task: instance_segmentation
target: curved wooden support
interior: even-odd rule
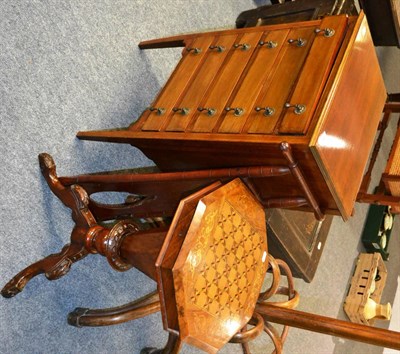
[[[280,272],[279,266],[274,257],[269,254],[268,257],[269,268],[272,272],[273,280],[272,278],[272,283],[270,287],[259,295],[258,301],[264,301],[268,299],[273,296],[276,292],[279,286],[281,273]]]
[[[140,354],[175,354],[179,353],[180,349],[182,346],[182,342],[179,337],[179,336],[170,332],[168,338],[168,340],[166,346],[162,349],[150,348],[148,347],[141,350]]]
[[[89,197],[86,191],[80,186],[75,184],[67,187],[60,181],[56,173],[56,166],[52,156],[46,153],[41,153],[39,156],[39,163],[43,177],[44,177],[50,189],[58,198],[66,206],[72,210],[72,217],[76,225],[87,228],[92,227],[97,225],[96,220],[88,208],[89,202]]]
[[[140,354],[162,354],[162,350],[164,349],[159,349],[152,347],[147,347],[143,348],[140,352]]]
[[[80,245],[70,244],[65,246],[60,253],[50,255],[39,261],[27,267],[11,279],[4,287],[1,292],[1,295],[6,298],[10,298],[13,297],[22,291],[30,280],[37,275],[44,273],[47,279],[52,280],[58,279],[67,273],[73,263],[85,257],[89,253]]]
[[[283,349],[283,345],[282,340],[278,332],[270,323],[266,322],[265,323],[264,332],[267,333],[273,342],[275,349],[273,353],[274,354],[281,354]]]
[[[288,265],[283,261],[275,258],[269,255],[269,264],[272,270],[273,278],[270,288],[260,294],[255,312],[257,312],[258,306],[267,303],[266,300],[270,298],[274,295],[284,295],[288,297],[288,301],[272,302],[267,302],[273,306],[292,309],[298,306],[299,300],[299,295],[294,288],[294,281],[292,273]],[[280,336],[277,331],[272,325],[267,322],[269,318],[263,316],[265,323],[264,330],[271,338],[275,347],[273,354],[280,354],[289,331],[289,326],[284,325]],[[287,278],[287,287],[280,286],[281,274],[281,268]]]
[[[93,327],[113,325],[122,323],[144,317],[159,311],[160,309],[160,303],[157,290],[145,296],[130,303],[117,307],[102,309],[97,309],[93,310],[86,308],[77,308],[68,315],[68,324],[77,327],[89,326]]]
[[[84,257],[89,253],[85,246],[86,234],[90,233],[91,229],[97,226],[96,220],[88,209],[89,199],[88,195],[84,189],[77,185],[66,187],[60,182],[56,173],[56,166],[52,157],[49,154],[43,153],[39,155],[39,162],[42,173],[51,191],[68,207],[72,210],[72,217],[76,224],[71,234],[71,240],[70,244],[65,245],[60,253],[50,255],[24,269],[11,279],[0,292],[2,296],[9,298],[14,296],[23,290],[26,285],[33,277],[44,273],[49,280],[57,279],[66,274],[73,263],[78,261]]]
[[[249,348],[249,344],[248,342],[245,342],[241,343],[241,345],[243,354],[251,354],[250,347]],[[249,326],[245,325],[242,329],[241,332],[245,332],[247,331],[247,327]]]
[[[255,312],[249,323],[255,326],[249,330],[241,331],[236,334],[231,338],[230,342],[233,343],[246,343],[254,339],[260,335],[263,331],[264,327],[264,321],[261,315]]]

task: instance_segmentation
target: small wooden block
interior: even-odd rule
[[[373,325],[374,321],[372,320],[367,320],[364,315],[364,308],[369,297],[373,299],[376,303],[380,302],[382,293],[386,282],[387,274],[387,270],[380,253],[367,254],[362,252],[359,256],[354,274],[352,278],[350,288],[344,304],[344,310],[351,322],[369,325]],[[378,274],[380,279],[375,282],[376,286],[374,292],[370,293],[371,286],[374,280],[374,274]]]

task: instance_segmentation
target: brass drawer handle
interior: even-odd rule
[[[209,47],[210,50],[214,50],[214,48],[217,52],[221,52],[225,51],[225,47],[220,45],[214,45]]]
[[[258,112],[262,111],[263,109],[264,111],[264,115],[267,116],[271,116],[275,113],[275,109],[272,107],[257,107],[259,106],[255,107],[255,111]]]
[[[189,47],[185,49],[189,52],[194,52],[192,53],[197,54],[201,53],[202,49],[201,51],[201,48],[194,47],[192,48],[193,47]]]
[[[251,48],[251,45],[247,43],[241,43],[237,44],[234,44],[233,47],[236,48],[240,48],[244,51],[246,51]]]
[[[316,34],[323,33],[324,37],[331,37],[335,34],[335,30],[331,28],[323,28],[325,29],[316,28],[314,31]]]
[[[296,44],[297,47],[301,47],[306,46],[304,45],[308,42],[306,40],[302,38],[297,38],[299,39],[289,39],[288,42],[290,44]]]
[[[228,107],[227,108],[226,106],[225,111],[229,112],[230,111],[234,111],[234,116],[240,116],[244,113],[244,109],[239,107],[234,108]]]
[[[264,46],[264,45],[268,48],[276,48],[278,44],[276,43],[278,42],[273,41],[269,41],[263,42],[265,41],[259,41],[259,46]]]
[[[186,107],[178,108],[179,107],[175,107],[171,110],[174,112],[179,112],[183,115],[188,115],[190,111],[190,109]]]
[[[156,111],[157,115],[163,115],[165,112],[166,111],[165,108],[159,107],[148,107],[148,110],[152,112],[155,111]]]
[[[291,105],[290,103],[285,103],[285,108],[289,108],[294,107],[294,113],[299,115],[305,112],[306,108],[306,106],[302,104],[295,104]]]
[[[197,109],[199,112],[206,111],[208,116],[212,116],[216,114],[217,110],[214,108],[198,107]]]

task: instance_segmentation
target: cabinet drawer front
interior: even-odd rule
[[[319,28],[321,32],[315,34],[315,38],[312,47],[306,60],[293,93],[287,103],[290,108],[285,108],[285,112],[279,128],[279,133],[288,134],[305,134],[309,125],[317,104],[322,92],[338,51],[343,40],[347,24],[347,17],[343,16],[334,16],[323,19]],[[335,30],[332,35],[324,33],[324,29]]]
[[[236,41],[238,35],[230,35],[226,36],[216,37],[212,44],[211,48],[207,48],[207,51],[205,59],[186,91],[183,93],[183,97],[177,103],[176,108],[181,109],[171,114],[166,130],[169,131],[185,131],[188,124],[196,113],[202,99],[218,73],[231,48]],[[185,112],[181,110],[185,108]]]
[[[277,59],[273,71],[271,68],[271,74],[265,83],[255,103],[250,115],[244,131],[248,133],[265,134],[270,134],[275,133],[275,130],[283,111],[285,102],[286,102],[291,92],[311,47],[314,36],[314,27],[293,28],[288,34],[284,41],[281,51]],[[302,39],[304,45],[298,46],[296,42],[292,43],[288,41]],[[256,112],[256,107],[264,108]],[[267,106],[271,111],[266,110]]]
[[[260,92],[263,85],[274,69],[274,64],[278,56],[284,40],[287,34],[287,30],[282,31],[276,31],[267,33],[263,40],[265,42],[273,41],[278,46],[270,48],[266,45],[258,46],[254,54],[245,71],[242,79],[239,83],[236,91],[232,97],[228,100],[228,105],[232,110],[225,113],[222,123],[218,130],[221,133],[240,133],[248,118],[250,113],[254,108],[255,101]],[[232,108],[240,109],[240,114]]]
[[[193,41],[190,45],[190,47],[186,47],[183,53],[183,57],[166,84],[154,102],[152,107],[157,108],[161,108],[163,111],[161,115],[157,110],[146,112],[148,116],[142,128],[143,131],[159,131],[164,127],[170,114],[184,91],[191,81],[196,73],[199,66],[205,58],[208,49],[214,39],[212,36],[200,36]],[[195,48],[201,49],[199,53],[195,53]],[[192,48],[194,50],[187,51]]]
[[[238,37],[235,44],[249,44],[249,50],[241,50],[241,48],[232,48],[224,64],[206,96],[204,101],[201,103],[201,107],[209,108],[213,109],[215,113],[211,116],[205,111],[197,113],[191,131],[196,132],[211,132],[217,124],[218,120],[224,112],[228,100],[237,84],[257,45],[262,36],[262,32],[254,32],[250,33],[246,33]]]

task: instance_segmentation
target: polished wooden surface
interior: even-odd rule
[[[373,145],[382,110],[386,99],[386,92],[381,73],[377,70],[379,66],[368,28],[366,17],[360,17],[357,22],[353,36],[345,53],[330,95],[327,99],[328,104],[324,108],[310,143],[310,146],[342,215],[351,215],[371,149]],[[342,107],[346,107],[345,112]]]
[[[232,95],[241,77],[242,73],[249,61],[254,51],[257,47],[257,41],[261,38],[259,33],[254,34],[252,33],[244,34],[238,38],[238,42],[246,43],[251,46],[248,50],[244,51],[239,50],[231,51],[229,61],[236,64],[234,65],[227,65],[225,64],[204,100],[201,104],[202,107],[210,107],[216,109],[216,119],[210,119],[206,112],[199,113],[189,128],[189,131],[207,133],[217,129],[217,124],[221,116],[224,112],[224,108],[232,103],[227,101]]]
[[[190,109],[188,113],[183,115],[181,111],[173,113],[165,130],[168,131],[186,131],[188,125],[191,121],[194,115],[199,113],[196,108],[199,107],[208,107],[208,105],[201,104],[203,99],[224,62],[230,51],[223,50],[219,51],[215,49],[207,51],[203,45],[202,49],[207,57],[201,67],[197,72],[189,87],[182,98],[174,105],[177,107]],[[228,35],[215,38],[211,37],[213,47],[230,48],[237,40],[237,35]]]
[[[179,324],[179,331],[181,340],[194,345],[208,352],[215,352],[231,339],[252,317],[267,266],[267,254],[266,227],[264,209],[240,180],[237,179],[201,198],[195,206],[194,214],[175,263],[172,268],[176,303],[175,309]],[[175,247],[170,247],[170,242],[182,237],[183,230],[172,231],[172,237],[166,240],[165,246],[167,247],[165,254],[161,253],[162,258],[168,258],[170,253],[175,254]],[[182,210],[178,209],[175,219],[186,218],[185,207],[181,204]],[[162,283],[160,292],[166,301],[170,300],[163,291],[166,283]],[[167,304],[163,311],[172,311]]]
[[[378,124],[386,93],[363,13],[359,17],[333,16],[320,20],[288,24],[184,35],[142,42],[140,48],[156,48],[170,46],[185,46],[190,49],[199,38],[214,38],[213,45],[237,35],[236,45],[248,44],[248,50],[233,46],[220,53],[203,45],[199,54],[184,50],[183,59],[171,77],[172,82],[181,77],[180,82],[193,83],[192,74],[186,76],[179,72],[181,65],[187,65],[188,59],[193,60],[199,73],[203,64],[218,72],[212,81],[206,74],[204,84],[181,87],[182,98],[168,103],[169,107],[180,108],[182,102],[192,102],[195,106],[189,107],[189,114],[184,115],[170,110],[161,115],[147,109],[138,121],[126,129],[110,131],[78,132],[78,137],[82,139],[127,143],[137,146],[164,171],[172,171],[239,166],[263,165],[266,161],[272,164],[282,164],[282,158],[279,152],[279,143],[288,140],[317,201],[324,213],[341,214],[344,219],[350,217],[373,141],[373,134]],[[299,197],[303,194],[294,180],[287,176],[269,183],[257,182],[257,187],[264,198],[285,197]],[[331,133],[345,143],[348,149],[328,148],[325,137],[331,137]],[[295,107],[285,108],[286,103],[292,105],[305,104],[306,108],[301,114],[295,114]],[[269,48],[265,45],[257,45],[258,38],[265,42],[273,38],[278,46]],[[264,115],[264,109],[272,105],[275,111],[273,115]],[[351,163],[352,174],[345,174],[344,162]],[[306,46],[296,46],[299,35],[306,39]],[[152,132],[145,129],[150,116],[153,123]],[[331,28],[336,31],[333,36],[325,35],[325,28]],[[168,82],[160,95],[167,98]],[[200,86],[196,97],[194,86]],[[206,109],[214,109],[212,115]],[[240,112],[232,110],[240,107]],[[220,60],[225,54],[222,65]],[[204,60],[199,64],[201,55]],[[228,77],[233,74],[231,82]],[[295,41],[288,43],[289,38]],[[316,29],[324,30],[316,33]]]
[[[154,102],[152,107],[160,107],[169,112],[171,112],[180,97],[182,92],[194,78],[198,67],[202,62],[205,52],[195,53],[186,51],[184,54],[183,59],[172,74],[170,79],[164,88]],[[144,115],[148,115],[145,123],[143,126],[143,130],[160,130],[166,123],[166,115],[161,115],[156,111],[147,111]],[[194,48],[208,47],[214,38],[206,36],[196,39],[191,43]],[[181,79],[185,76],[185,80]],[[184,60],[189,58],[191,60]]]
[[[305,112],[300,115],[296,114],[294,109],[288,109],[282,120],[279,130],[279,134],[305,134],[320,98],[327,79],[330,73],[338,51],[339,51],[345,32],[347,25],[347,18],[343,16],[331,16],[323,19],[318,29],[322,31],[316,35],[306,61],[298,78],[298,82],[291,96],[290,101],[293,104],[301,104],[305,106]],[[328,29],[335,32],[330,38],[324,34],[324,29]]]
[[[284,41],[288,33],[287,31],[278,31],[275,33],[261,33],[263,36],[262,40],[266,42],[271,40],[278,44],[276,48],[270,48],[263,46],[259,47],[255,52],[250,63],[242,75],[242,79],[237,89],[228,102],[228,107],[240,107],[244,112],[239,116],[232,111],[226,113],[222,118],[217,131],[220,133],[238,133],[242,132],[244,126],[250,114],[254,112],[255,102],[265,82],[271,75],[271,70],[265,70],[265,67],[270,68],[276,66],[276,61],[280,51],[279,49]]]
[[[297,76],[300,71],[309,52],[313,38],[313,27],[307,27],[305,28],[295,28],[286,34],[286,38],[293,39],[301,38],[306,41],[305,46],[301,47],[289,44],[287,40],[277,41],[283,47],[270,74],[268,80],[264,85],[255,105],[259,107],[274,107],[275,113],[267,118],[264,114],[264,111],[257,112],[252,110],[244,131],[253,134],[261,133],[262,134],[272,134],[276,131],[280,117],[285,109],[284,106],[295,82]],[[277,34],[282,32],[280,30]]]
[[[199,202],[200,198],[221,186],[221,183],[216,182],[191,195],[180,202],[170,226],[169,231],[161,248],[157,259],[155,263],[159,288],[162,311],[162,316],[164,328],[171,332],[179,332],[179,325],[174,283],[172,274],[172,270],[181,249],[196,210],[197,203]]]

